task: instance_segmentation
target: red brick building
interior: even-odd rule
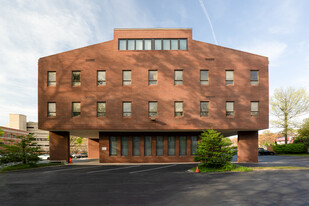
[[[24,137],[29,134],[29,132],[22,130],[15,129],[6,127],[0,126],[0,128],[3,132],[3,133],[0,137],[0,149],[2,144],[13,144],[15,142],[20,142],[21,140],[20,136]]]
[[[192,38],[192,29],[114,29],[114,40],[42,58],[39,61],[38,103],[39,107],[39,129],[50,130],[50,155],[53,160],[67,160],[69,156],[69,134],[90,138],[88,145],[89,157],[99,158],[101,162],[177,162],[192,161],[199,134],[203,129],[212,128],[222,132],[224,136],[238,135],[238,162],[258,162],[258,130],[268,128],[269,118],[268,103],[268,58],[261,56],[194,40]]]

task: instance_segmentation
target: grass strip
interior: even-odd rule
[[[229,164],[221,168],[210,168],[206,167],[203,165],[198,165],[200,174],[201,173],[214,172],[224,172],[228,171],[233,172],[244,172],[253,171],[253,169],[251,168],[246,167],[238,165],[230,164]],[[196,172],[196,167],[192,168],[191,170],[194,172]]]
[[[255,171],[262,170],[308,170],[309,168],[309,167],[304,167],[288,166],[277,166],[273,167],[249,167]]]
[[[33,164],[19,164],[10,166],[6,166],[1,169],[0,171],[2,172],[6,172],[20,170],[35,168],[39,168],[43,167],[54,166],[63,165],[63,163],[58,163],[59,162],[55,163],[49,163]]]

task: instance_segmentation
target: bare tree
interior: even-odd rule
[[[305,114],[309,111],[309,97],[305,89],[298,89],[297,91],[294,87],[290,87],[286,89],[281,88],[279,89],[275,89],[274,95],[272,97],[270,101],[271,107],[271,113],[277,118],[271,123],[276,127],[283,128],[282,134],[285,136],[285,144],[287,144],[287,137],[288,133],[292,128],[297,126],[296,118]]]

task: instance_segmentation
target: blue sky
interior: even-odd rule
[[[37,121],[37,61],[41,57],[113,39],[113,28],[193,28],[193,39],[210,43],[216,43],[208,20],[202,8],[200,0],[96,0],[41,0],[25,1],[1,0],[0,17],[0,125],[8,124],[8,113],[17,113],[26,114],[29,121]],[[257,0],[253,1],[237,0],[202,0],[206,8],[212,23],[214,32],[219,45],[263,55],[269,57],[270,63],[269,67],[270,75],[270,94],[272,94],[275,88],[293,86],[297,88],[304,87],[309,92],[309,24],[309,0]]]

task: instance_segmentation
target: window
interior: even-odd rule
[[[169,136],[168,139],[168,156],[175,156],[175,137],[173,136]]]
[[[226,116],[234,116],[234,102],[226,102]]]
[[[150,136],[145,136],[144,139],[144,145],[145,149],[144,147],[145,152],[145,156],[152,156],[152,137]]]
[[[187,142],[187,137],[185,136],[180,136],[179,139],[179,155],[182,156],[186,156],[187,152],[187,145],[186,140]]]
[[[174,84],[177,85],[182,85],[183,83],[183,71],[181,70],[175,70],[174,73],[174,79],[175,77]]]
[[[156,141],[157,139],[156,144],[156,155],[159,156],[163,156],[164,153],[163,148],[163,136],[157,136]]]
[[[133,145],[133,156],[140,156],[140,137],[133,137],[133,143],[132,141]]]
[[[119,50],[126,50],[127,49],[126,46],[127,41],[125,40],[119,40]]]
[[[72,85],[75,86],[80,86],[81,84],[80,78],[81,76],[81,72],[79,71],[73,71],[72,74]]]
[[[106,102],[97,102],[97,116],[100,117],[107,115],[106,114]]]
[[[259,83],[259,72],[257,71],[250,71],[250,84],[253,85],[258,85]]]
[[[143,40],[136,40],[136,50],[143,50]]]
[[[180,50],[187,50],[187,39],[180,39]]]
[[[147,50],[151,50],[152,48],[152,40],[144,40],[144,49]]]
[[[106,71],[98,71],[97,74],[97,85],[106,85]]]
[[[171,50],[178,50],[178,39],[174,40],[171,40]]]
[[[234,72],[235,71],[233,71],[229,70],[231,71],[226,71],[226,85],[233,85],[234,83],[234,74],[233,76]]]
[[[73,117],[78,116],[80,116],[81,112],[80,102],[73,102],[72,105],[72,115]]]
[[[11,138],[11,134],[7,134],[7,138]]]
[[[149,76],[148,74],[149,78],[149,85],[156,85],[157,83],[157,71],[149,71]]]
[[[208,70],[201,70],[200,73],[200,84],[203,85],[208,85],[209,84],[208,79]]]
[[[196,153],[198,144],[198,137],[196,136],[191,136],[191,155],[194,155]]]
[[[56,86],[56,72],[54,71],[49,71],[48,74],[48,86]]]
[[[123,102],[123,117],[127,117],[131,116],[131,102]]]
[[[128,156],[128,137],[121,137],[121,155],[124,156]]]
[[[116,156],[117,154],[117,137],[113,136],[110,137],[110,143],[109,141],[110,145],[110,149],[109,152],[110,156]]]
[[[123,85],[131,85],[131,71],[129,70],[125,70],[127,71],[123,71]]]
[[[54,102],[48,102],[48,114],[49,118],[51,116],[56,116],[56,103]]]
[[[255,101],[252,101],[251,104],[251,116],[258,116],[259,114],[259,102]]]
[[[135,50],[135,40],[128,40],[128,50]]]
[[[162,50],[162,40],[155,40],[155,50]]]
[[[149,102],[149,114],[150,118],[152,116],[157,116],[157,102]]]
[[[176,118],[178,116],[183,116],[183,102],[175,102],[175,114]]]
[[[170,40],[163,40],[163,50],[170,50],[171,49],[170,44]]]
[[[209,114],[209,102],[207,101],[201,101],[200,104],[200,116],[208,116]]]

